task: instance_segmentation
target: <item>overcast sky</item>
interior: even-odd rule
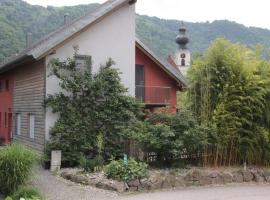
[[[237,22],[243,24],[247,26],[254,26],[259,27],[266,28],[270,29],[270,0],[202,0],[138,0],[137,4],[136,13],[143,14],[151,16],[156,16],[160,18],[170,19],[174,19],[193,22],[200,22],[211,21],[221,19],[226,19]],[[81,4],[87,4],[96,2],[101,3],[105,2],[107,0],[23,0],[32,4],[45,6],[49,5],[56,6],[65,6]]]

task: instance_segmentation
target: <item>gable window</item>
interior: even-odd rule
[[[87,69],[91,71],[93,69],[90,69],[91,65],[91,56],[86,55],[82,55],[76,54],[75,57],[75,62],[77,69],[83,70],[81,69]]]
[[[28,124],[29,130],[29,137],[33,139],[35,138],[35,115],[33,114],[29,114],[29,126]]]
[[[17,113],[16,116],[16,135],[21,135],[21,114]]]
[[[9,81],[10,80],[6,80],[6,85],[5,83],[6,91],[9,91],[9,86],[10,88]]]

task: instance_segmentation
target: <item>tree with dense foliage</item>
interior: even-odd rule
[[[189,111],[181,111],[176,114],[162,111],[160,112],[150,113],[144,121],[139,121],[128,130],[128,134],[130,138],[138,142],[142,147],[145,152],[152,153],[156,153],[157,158],[156,159],[158,165],[172,166],[174,164],[179,160],[188,162],[197,161],[192,164],[198,164],[200,160],[200,154],[203,150],[208,144],[208,138],[215,134],[214,130],[208,127],[199,125],[196,120]]]
[[[208,159],[205,160],[205,164],[222,165],[229,165],[242,163],[257,164],[269,164],[270,160],[269,153],[269,149],[270,145],[269,140],[269,96],[270,92],[269,87],[269,81],[267,77],[270,72],[270,63],[262,59],[259,52],[249,49],[238,44],[234,44],[224,39],[216,39],[204,55],[195,60],[192,68],[189,73],[189,98],[192,103],[191,108],[201,123],[209,125],[211,124],[215,126],[217,131],[217,143],[210,148],[206,149],[205,153]]]
[[[63,156],[63,162],[70,165],[77,165],[81,157],[86,155],[92,158],[98,155],[106,159],[112,156],[116,157],[121,156],[124,152],[124,140],[123,131],[140,113],[141,107],[133,97],[127,95],[127,89],[122,85],[118,70],[113,68],[114,62],[110,59],[106,64],[101,66],[99,70],[96,74],[92,74],[92,62],[90,57],[85,66],[78,68],[74,59],[69,59],[65,62],[61,62],[57,59],[53,60],[50,65],[51,69],[51,76],[56,76],[59,80],[59,84],[62,90],[57,94],[47,96],[46,105],[51,108],[53,112],[58,114],[59,118],[50,132],[51,139],[48,145],[49,149],[58,149],[62,150]],[[99,142],[96,141],[103,140]]]

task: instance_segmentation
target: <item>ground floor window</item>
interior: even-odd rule
[[[34,139],[35,137],[35,115],[33,114],[29,114],[29,134],[30,138]]]
[[[21,135],[21,114],[17,113],[16,116],[16,135]]]

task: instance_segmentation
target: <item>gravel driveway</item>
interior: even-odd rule
[[[44,194],[48,200],[108,200],[117,199],[118,195],[116,193],[110,192],[109,192],[88,186],[82,186],[63,179],[59,177],[53,175],[48,171],[47,171],[40,169],[36,169],[34,173],[35,174],[33,178],[32,179],[33,185],[38,188],[40,192]]]
[[[234,185],[218,187],[204,187],[190,188],[181,190],[169,191],[164,191],[151,193],[132,195],[124,195],[120,196],[115,193],[102,190],[88,186],[82,186],[75,184],[53,175],[49,172],[44,170],[37,170],[33,179],[33,184],[50,200],[111,200],[115,199],[124,200],[270,200],[270,185],[249,185],[245,184],[241,185]]]

